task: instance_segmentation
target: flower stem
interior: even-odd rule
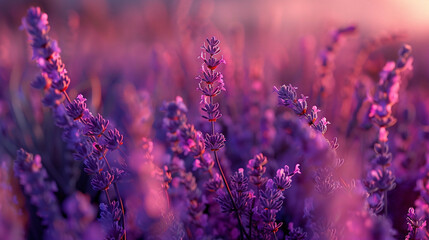
[[[234,200],[229,186],[224,173],[218,157],[217,152],[218,151],[214,151],[215,160],[216,160],[220,173],[226,188],[229,196],[233,205],[234,209],[236,213],[236,217],[237,217],[239,223],[240,229],[241,238],[243,239],[243,233],[249,240],[250,238],[246,232],[245,232],[241,218]]]
[[[216,161],[223,181],[227,190],[229,196],[234,208],[235,213],[236,211],[236,216],[238,220],[239,224],[240,230],[241,239],[243,239],[243,234],[249,239],[250,239],[245,230],[239,213],[231,191],[229,185],[227,181],[218,157],[217,151],[213,151],[214,153],[215,161]],[[214,121],[211,121],[211,126],[212,133],[214,136],[215,132],[215,125]],[[213,96],[210,96],[210,104],[213,104]],[[207,87],[212,88],[212,84]]]
[[[113,183],[115,191],[116,194],[121,207],[122,219],[123,226],[124,230],[124,240],[126,240],[126,236],[125,219],[125,213],[122,199],[120,195],[118,187],[116,182]],[[104,154],[103,157],[106,163],[109,172],[113,172],[111,170],[110,164],[109,164],[107,159]]]

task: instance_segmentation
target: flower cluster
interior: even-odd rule
[[[399,38],[395,36],[345,48],[348,53],[336,59],[343,39],[358,31],[356,26],[337,28],[324,45],[312,45],[313,37],[299,49],[280,48],[283,55],[274,51],[275,45],[262,50],[261,41],[243,37],[249,36],[247,23],[222,36],[233,44],[226,50],[233,60],[228,72],[222,69],[225,62],[220,42],[215,36],[205,40],[198,59],[201,65],[195,80],[189,68],[195,61],[185,48],[192,45],[186,18],[180,10],[169,19],[183,26],[177,33],[180,40],[164,44],[162,38],[149,39],[152,50],[127,55],[129,61],[123,61],[123,51],[109,52],[109,60],[96,58],[84,48],[85,65],[70,58],[78,77],[92,80],[74,88],[59,45],[51,36],[48,16],[36,7],[31,7],[22,21],[21,29],[25,31],[39,74],[30,82],[37,92],[15,83],[34,71],[6,61],[17,58],[8,56],[11,47],[5,37],[6,54],[0,54],[0,71],[0,83],[6,82],[7,87],[0,91],[0,231],[6,239],[128,239],[336,239],[429,239],[426,220],[429,216],[429,134],[426,89],[414,79],[407,84],[406,74],[412,63],[411,49],[407,44],[402,47],[397,61],[387,63],[376,82],[380,54],[388,52],[390,48],[377,49]],[[68,14],[69,27],[60,32],[70,34],[72,43],[80,30],[88,31],[86,15],[95,5],[84,11]],[[271,96],[269,89],[280,81],[279,76],[299,82],[309,90],[308,96],[300,93],[292,83],[274,87],[275,96]],[[347,148],[340,149],[336,138],[327,140],[328,119],[337,121],[332,133],[341,138]],[[185,103],[194,98],[195,89],[201,97],[200,107],[191,110]],[[112,28],[116,15],[98,14],[96,18]],[[366,137],[361,142],[358,137],[370,134],[372,124],[377,132],[377,140],[369,144]],[[226,91],[225,79],[232,79],[224,100],[234,103],[223,106],[219,97]],[[300,73],[284,68],[284,64],[299,66]],[[42,155],[32,155],[21,149],[13,162],[16,150],[21,148]],[[400,124],[392,132],[390,137],[388,130],[397,120]],[[148,11],[149,20],[161,11]],[[273,107],[275,97],[284,109]],[[97,40],[103,47],[111,38]],[[320,54],[314,54],[315,46],[322,46]],[[343,164],[340,154],[352,160]],[[83,92],[91,92],[91,101],[86,99]],[[102,110],[110,116],[95,113],[94,109]],[[163,3],[151,6],[164,10]],[[14,174],[5,165],[14,165]],[[135,107],[149,111],[136,113]],[[106,30],[90,36],[97,38]],[[417,180],[416,193],[411,188]],[[162,113],[149,110],[154,106]],[[81,45],[70,44],[81,51]],[[417,89],[419,94],[406,94]],[[105,66],[101,69],[91,69],[95,66]],[[184,79],[194,80],[194,86]],[[153,28],[142,28],[150,33]],[[342,91],[331,95],[334,89]],[[395,105],[399,114],[393,114]],[[12,158],[3,159],[5,153]],[[374,91],[367,90],[374,84]],[[400,85],[408,85],[401,91]],[[46,119],[46,113],[54,116]]]
[[[222,211],[228,213],[233,213],[236,211],[243,222],[248,222],[247,230],[244,234],[248,239],[252,239],[252,235],[259,239],[275,239],[276,235],[283,223],[276,223],[276,216],[282,207],[284,198],[283,191],[291,187],[292,177],[296,174],[301,174],[298,164],[293,172],[289,172],[289,168],[287,165],[280,169],[278,169],[275,177],[266,181],[267,178],[263,176],[266,168],[262,166],[267,163],[267,158],[261,154],[257,154],[254,158],[249,160],[248,167],[249,170],[247,174],[250,176],[250,181],[254,186],[256,194],[249,184],[249,178],[245,176],[243,168],[238,169],[231,178],[231,190],[235,205],[231,202],[231,198],[223,191],[219,191],[217,200],[221,206]]]

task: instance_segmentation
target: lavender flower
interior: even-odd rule
[[[43,219],[42,223],[48,226],[53,224],[56,220],[61,218],[61,214],[57,200],[54,194],[58,189],[56,184],[48,179],[48,175],[45,169],[42,165],[40,156],[34,156],[22,149],[17,151],[17,155],[14,167],[14,171],[24,189],[24,191],[30,199],[32,204],[37,207],[37,214]]]
[[[94,190],[99,191],[105,190],[109,189],[109,188],[112,183],[115,177],[108,172],[104,171],[93,176],[93,177],[91,180],[91,184]]]
[[[69,116],[74,120],[78,120],[82,118],[84,114],[85,111],[87,111],[86,100],[88,99],[84,98],[80,93],[72,103],[71,103],[66,107],[68,116]]]
[[[104,119],[99,113],[97,116],[98,117],[91,116],[88,118],[83,119],[83,123],[84,123],[86,127],[85,134],[89,136],[95,136],[100,137],[104,132],[106,130],[109,123],[109,121]]]
[[[123,215],[121,209],[120,205],[117,201],[113,201],[109,204],[100,203],[100,209],[101,211],[99,220],[102,224],[107,233],[107,239],[121,239],[125,232],[123,228],[120,223],[120,221]]]
[[[123,135],[121,135],[119,131],[115,128],[114,130],[110,130],[108,131],[106,136],[105,137],[106,144],[106,148],[110,150],[115,150],[119,148],[123,143]]]
[[[205,139],[205,143],[207,148],[208,148],[212,151],[217,151],[224,147],[225,145],[224,146],[225,139],[223,134],[221,133],[217,133],[213,134],[206,134]]]
[[[84,171],[88,174],[92,175],[101,173],[103,170],[105,164],[104,161],[103,161],[96,157],[92,155],[90,156],[85,157],[84,164],[85,166]]]
[[[57,45],[56,41],[50,39],[47,34],[48,34],[50,27],[47,18],[48,18],[47,14],[41,12],[40,8],[31,7],[28,11],[26,17],[22,19],[22,28],[26,30],[33,49],[33,59],[37,61],[39,66],[47,77],[49,77],[52,82],[51,88],[60,91],[58,92],[63,92],[68,88],[70,81],[66,70],[62,62],[59,54],[60,50]],[[36,81],[42,80],[40,79]]]
[[[274,186],[281,191],[283,191],[291,187],[292,179],[292,177],[296,174],[301,174],[299,167],[299,163],[295,166],[295,170],[291,173],[289,172],[289,168],[286,164],[284,168],[277,170],[276,177],[274,177],[273,182]]]

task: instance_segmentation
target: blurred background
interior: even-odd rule
[[[374,91],[379,73],[387,61],[395,61],[401,44],[408,43],[413,47],[413,71],[403,79],[398,103],[394,108],[394,114],[399,122],[389,130],[391,150],[394,155],[394,170],[399,185],[389,196],[391,208],[400,210],[391,212],[394,226],[403,237],[406,233],[405,218],[407,208],[412,205],[418,194],[414,189],[416,179],[425,175],[426,147],[428,143],[429,69],[429,0],[404,1],[400,0],[359,1],[343,0],[317,1],[193,0],[132,0],[122,1],[106,0],[46,1],[0,0],[0,117],[1,143],[0,154],[5,159],[13,159],[17,149],[22,147],[41,155],[51,177],[65,187],[60,189],[59,198],[66,198],[81,179],[78,163],[71,163],[75,168],[64,168],[58,155],[62,148],[54,139],[61,134],[54,126],[50,113],[40,102],[43,93],[31,88],[30,83],[39,71],[31,56],[25,32],[20,30],[21,20],[30,6],[38,6],[48,14],[51,27],[50,36],[58,40],[62,57],[71,78],[69,94],[73,99],[79,93],[84,94],[92,111],[101,113],[125,134],[125,144],[129,151],[138,145],[142,137],[153,138],[158,148],[164,148],[165,132],[161,131],[163,113],[159,110],[164,101],[171,101],[180,95],[189,109],[188,121],[204,132],[207,128],[200,116],[200,93],[196,90],[201,67],[200,48],[207,37],[216,36],[221,42],[222,55],[226,62],[222,69],[227,91],[218,98],[224,115],[219,125],[227,140],[226,154],[233,170],[245,166],[246,161],[261,151],[276,161],[270,166],[271,172],[286,163],[292,166],[297,162],[278,140],[280,133],[277,117],[285,111],[277,106],[277,97],[272,87],[290,83],[298,88],[298,92],[308,96],[309,106],[317,105],[331,124],[326,135],[328,139],[339,138],[338,156],[345,159],[344,176],[349,179],[365,176],[365,163],[371,159],[373,144],[378,134],[366,117],[370,104],[368,98]],[[338,29],[355,26],[357,30],[337,38]],[[88,190],[85,184],[78,185],[81,191]],[[67,176],[75,180],[67,183]]]

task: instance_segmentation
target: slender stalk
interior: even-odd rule
[[[244,230],[244,229],[240,215],[238,212],[238,209],[233,198],[232,193],[229,186],[222,168],[217,154],[217,151],[214,151],[215,160],[216,160],[222,178],[226,188],[229,196],[233,205],[240,227],[241,238],[243,239],[243,233],[250,239],[248,236],[248,235]]]
[[[253,211],[256,199],[255,197],[252,202],[251,212],[249,218],[249,239],[252,239],[252,225]]]
[[[273,232],[274,238],[275,240],[279,240],[278,239],[275,232]]]
[[[70,104],[71,104],[71,100],[68,95],[66,91],[63,92],[63,93],[69,103]]]
[[[121,205],[122,221],[124,229],[124,239],[126,240],[126,236],[125,221],[125,213],[122,199],[120,195],[118,187],[116,182],[113,183],[115,191],[115,192],[119,201],[120,205]],[[108,162],[108,161],[104,154],[103,156],[103,160],[104,159],[108,168],[108,171],[111,172],[111,168],[109,163]]]
[[[384,208],[385,216],[389,215],[388,214],[388,204],[387,195],[387,191],[384,191]]]
[[[106,197],[109,203],[110,206],[112,204],[108,191],[106,190],[108,189],[104,190],[106,195]]]
[[[231,201],[235,210],[237,219],[238,219],[240,230],[240,236],[242,240],[243,238],[243,233],[246,237],[246,238],[250,239],[243,226],[242,220],[235,202],[230,189],[229,185],[227,181],[218,157],[217,150],[212,152],[214,152],[214,154],[215,160],[218,166],[221,176],[226,188]],[[210,121],[211,125],[212,135],[216,134],[215,133],[215,125],[214,121]],[[210,102],[210,104],[214,104],[213,96],[209,96]],[[208,84],[208,88],[212,90],[212,84]],[[213,70],[209,70],[213,73],[215,71]]]
[[[170,201],[168,191],[169,190],[165,189],[165,193],[167,202],[167,208],[170,209]]]

